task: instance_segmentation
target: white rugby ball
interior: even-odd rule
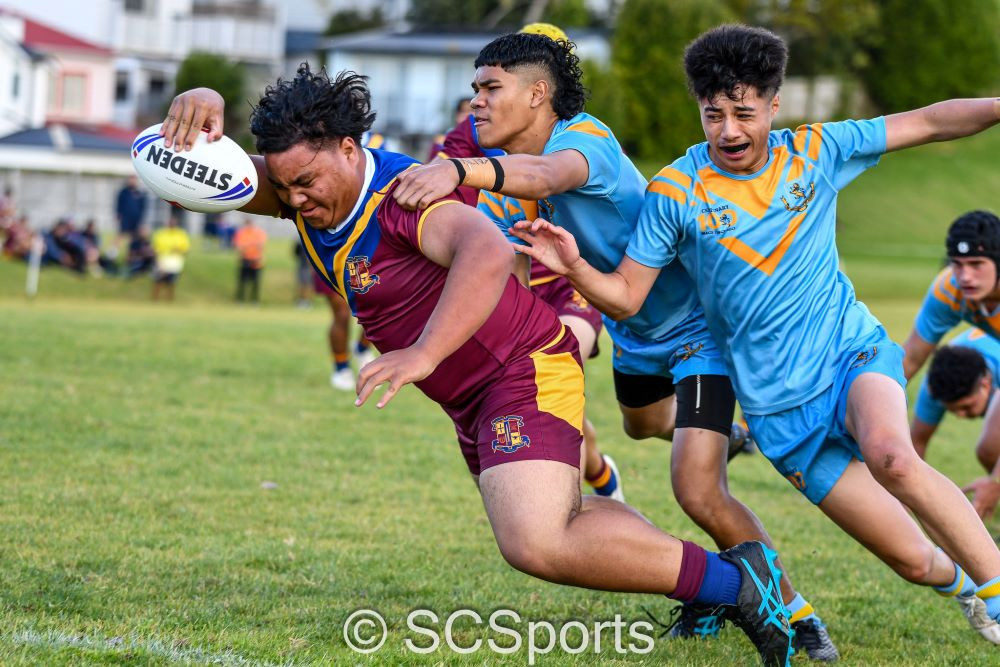
[[[206,131],[202,130],[191,149],[178,152],[164,146],[164,138],[159,135],[161,124],[157,124],[142,131],[132,143],[131,154],[134,169],[146,186],[162,199],[189,210],[208,213],[235,210],[247,204],[256,194],[258,185],[257,172],[250,158],[240,146],[226,136],[209,144]]]

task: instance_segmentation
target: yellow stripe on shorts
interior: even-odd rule
[[[536,400],[538,410],[552,415],[568,423],[582,434],[584,407],[584,377],[582,368],[570,352],[547,354],[545,350],[561,340],[565,333],[565,326],[558,338],[548,345],[530,355],[535,367],[535,380],[537,391]]]

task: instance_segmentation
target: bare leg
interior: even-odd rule
[[[976,582],[984,582],[1000,574],[1000,553],[972,506],[954,483],[926,463],[916,454],[909,436],[904,392],[893,379],[877,373],[865,373],[855,380],[849,392],[846,424],[849,431],[859,444],[872,478],[871,484],[856,473],[841,480],[821,504],[821,509],[908,580],[931,585],[945,585],[953,581],[954,571],[947,559],[934,555],[933,545],[923,537],[913,520],[906,521],[904,505],[912,511],[938,543]],[[887,493],[875,495],[879,484]]]
[[[601,590],[667,594],[676,588],[682,553],[682,542],[658,529],[624,504],[605,499],[589,499],[585,510],[581,505],[578,470],[563,463],[551,461],[518,461],[489,468],[480,475],[479,484],[485,507],[501,553],[513,567],[547,581]]]
[[[584,444],[584,453],[582,470],[586,478],[592,478],[600,473],[604,463],[597,442],[596,430],[590,420],[585,418],[583,426]],[[596,342],[596,333],[591,325],[582,318],[570,315],[562,315],[559,320],[568,327],[577,339],[580,350],[581,358],[585,363],[592,353]]]
[[[654,403],[638,408],[632,408],[619,404],[625,432],[630,438],[639,440],[654,437],[669,441],[673,439],[674,431],[676,404],[675,396],[670,396]]]
[[[328,335],[329,346],[334,359],[348,359],[348,330],[350,319],[350,313],[347,303],[338,295],[334,293],[326,295],[332,314],[332,320]]]
[[[714,431],[694,428],[682,428],[675,431],[671,459],[671,479],[674,495],[686,514],[711,537],[717,546],[724,550],[746,541],[754,540],[762,542],[774,549],[772,541],[759,519],[749,508],[731,495],[728,489],[727,470],[728,437]],[[783,573],[781,580],[782,596],[785,602],[791,601],[796,595],[783,566],[779,566]]]

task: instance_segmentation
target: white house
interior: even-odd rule
[[[47,87],[50,63],[49,58],[23,44],[24,24],[20,19],[6,15],[0,15],[0,136],[25,127],[44,125],[46,106],[48,99]]]
[[[453,121],[452,110],[457,99],[472,97],[471,84],[475,71],[473,63],[481,48],[503,32],[397,32],[390,30],[378,30],[329,38],[324,43],[325,63],[329,71],[352,70],[367,76],[377,116],[375,130],[409,141],[428,137],[447,129]],[[577,44],[577,54],[583,59],[604,63],[609,59],[610,47],[602,31],[570,31],[569,37]]]

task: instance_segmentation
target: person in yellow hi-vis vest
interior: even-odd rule
[[[178,225],[176,217],[170,215],[165,226],[159,229],[153,234],[152,243],[155,255],[155,268],[153,280],[152,300],[158,300],[162,291],[167,301],[171,301],[174,297],[174,286],[184,267],[185,255],[190,251],[190,238],[186,231]]]

